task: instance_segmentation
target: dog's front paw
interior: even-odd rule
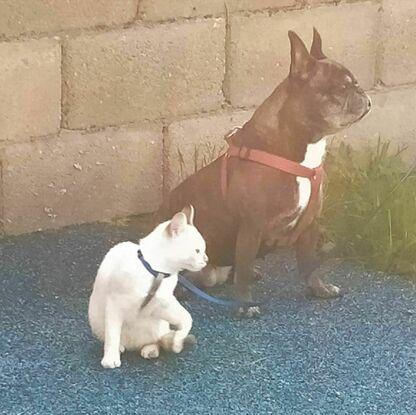
[[[101,362],[102,367],[105,368],[109,369],[116,368],[121,366],[121,363],[120,356],[115,354],[108,354],[104,356]]]
[[[253,306],[249,307],[239,307],[237,311],[237,316],[241,318],[256,318],[260,316],[261,312],[260,307],[256,306]]]
[[[146,359],[154,359],[159,357],[159,346],[155,344],[151,344],[143,347],[142,348],[140,352],[141,356]]]
[[[317,286],[312,286],[308,287],[309,294],[313,296],[313,297],[326,299],[339,297],[341,295],[339,287],[336,286],[331,284],[321,284]]]

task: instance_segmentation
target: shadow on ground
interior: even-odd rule
[[[194,333],[198,339],[198,345],[178,356],[166,354],[156,361],[145,361],[132,353],[123,356],[121,369],[106,371],[100,367],[101,345],[91,336],[87,322],[87,303],[97,266],[110,246],[121,240],[134,240],[138,237],[132,229],[108,225],[87,225],[63,230],[0,240],[0,390],[0,413],[5,414],[128,414],[315,414],[416,414],[416,286],[409,281],[376,273],[368,273],[352,266],[345,266],[328,276],[331,281],[347,288],[342,298],[329,301],[311,300],[305,297],[301,285],[296,280],[294,263],[290,256],[270,256],[261,264],[265,277],[258,285],[258,298],[272,298],[259,320],[237,320],[225,309],[192,299],[185,302],[194,317]]]

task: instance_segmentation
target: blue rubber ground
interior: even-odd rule
[[[327,277],[347,290],[342,298],[330,301],[308,300],[295,276],[292,258],[271,256],[262,263],[265,278],[258,286],[258,298],[273,298],[259,320],[236,320],[226,310],[193,300],[185,302],[194,317],[194,331],[199,344],[180,355],[165,355],[156,361],[144,361],[133,353],[122,356],[122,368],[110,371],[100,368],[101,345],[91,336],[87,322],[87,303],[97,266],[108,248],[120,240],[135,239],[131,229],[102,225],[86,225],[57,232],[35,234],[0,240],[0,390],[0,414],[306,414],[416,414],[416,286],[403,279],[365,272],[353,266],[345,267]]]

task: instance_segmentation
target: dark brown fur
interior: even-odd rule
[[[172,191],[162,210],[164,216],[168,217],[188,204],[193,204],[196,212],[195,223],[207,242],[207,252],[212,264],[217,266],[234,265],[236,297],[245,300],[252,300],[250,287],[253,281],[253,261],[260,253],[264,254],[273,249],[288,229],[287,225],[297,216],[298,186],[295,177],[272,168],[235,158],[229,159],[229,183],[227,196],[223,198],[220,187],[220,160],[216,160],[186,180]],[[308,145],[359,120],[369,111],[370,101],[351,73],[341,65],[326,58],[322,52],[320,35],[314,29],[314,39],[310,55],[297,34],[289,32],[291,44],[291,65],[289,77],[280,84],[256,111],[251,119],[232,138],[234,143],[263,150],[302,163]],[[314,222],[300,237],[295,245],[299,270],[316,296],[330,297],[339,294],[333,286],[323,283],[316,272],[319,265],[317,246],[319,235],[317,226]]]

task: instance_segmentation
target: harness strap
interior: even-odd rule
[[[153,281],[150,289],[146,297],[140,307],[140,309],[143,309],[152,299],[155,295],[161,284],[163,280],[163,276],[158,275]]]
[[[150,302],[155,295],[162,282],[164,278],[171,276],[171,274],[155,271],[151,266],[144,258],[140,248],[137,253],[139,259],[148,272],[152,274],[155,278],[153,281],[149,291],[145,299],[140,307],[142,309]]]
[[[142,253],[140,249],[139,249],[137,253],[139,259],[148,272],[151,273],[156,279],[158,276],[162,276],[162,278],[166,278],[170,276],[171,276],[171,274],[158,271],[154,270],[151,266],[144,258]]]
[[[256,149],[251,149],[244,146],[239,147],[231,144],[227,152],[229,157],[237,157],[243,160],[247,160],[280,170],[287,173],[297,176],[311,179],[315,176],[316,170],[304,166],[298,163],[273,154],[268,153],[264,151]]]
[[[313,221],[318,214],[321,206],[320,195],[320,191],[323,179],[324,171],[322,166],[315,168],[309,168],[298,163],[264,151],[250,148],[243,146],[239,147],[230,143],[229,149],[222,157],[220,171],[220,184],[223,197],[225,199],[228,188],[228,159],[231,157],[236,157],[242,160],[254,162],[276,169],[295,176],[309,179],[311,183],[311,192],[308,204],[296,226],[289,236],[283,238],[283,242],[290,245],[294,243],[300,235]]]

